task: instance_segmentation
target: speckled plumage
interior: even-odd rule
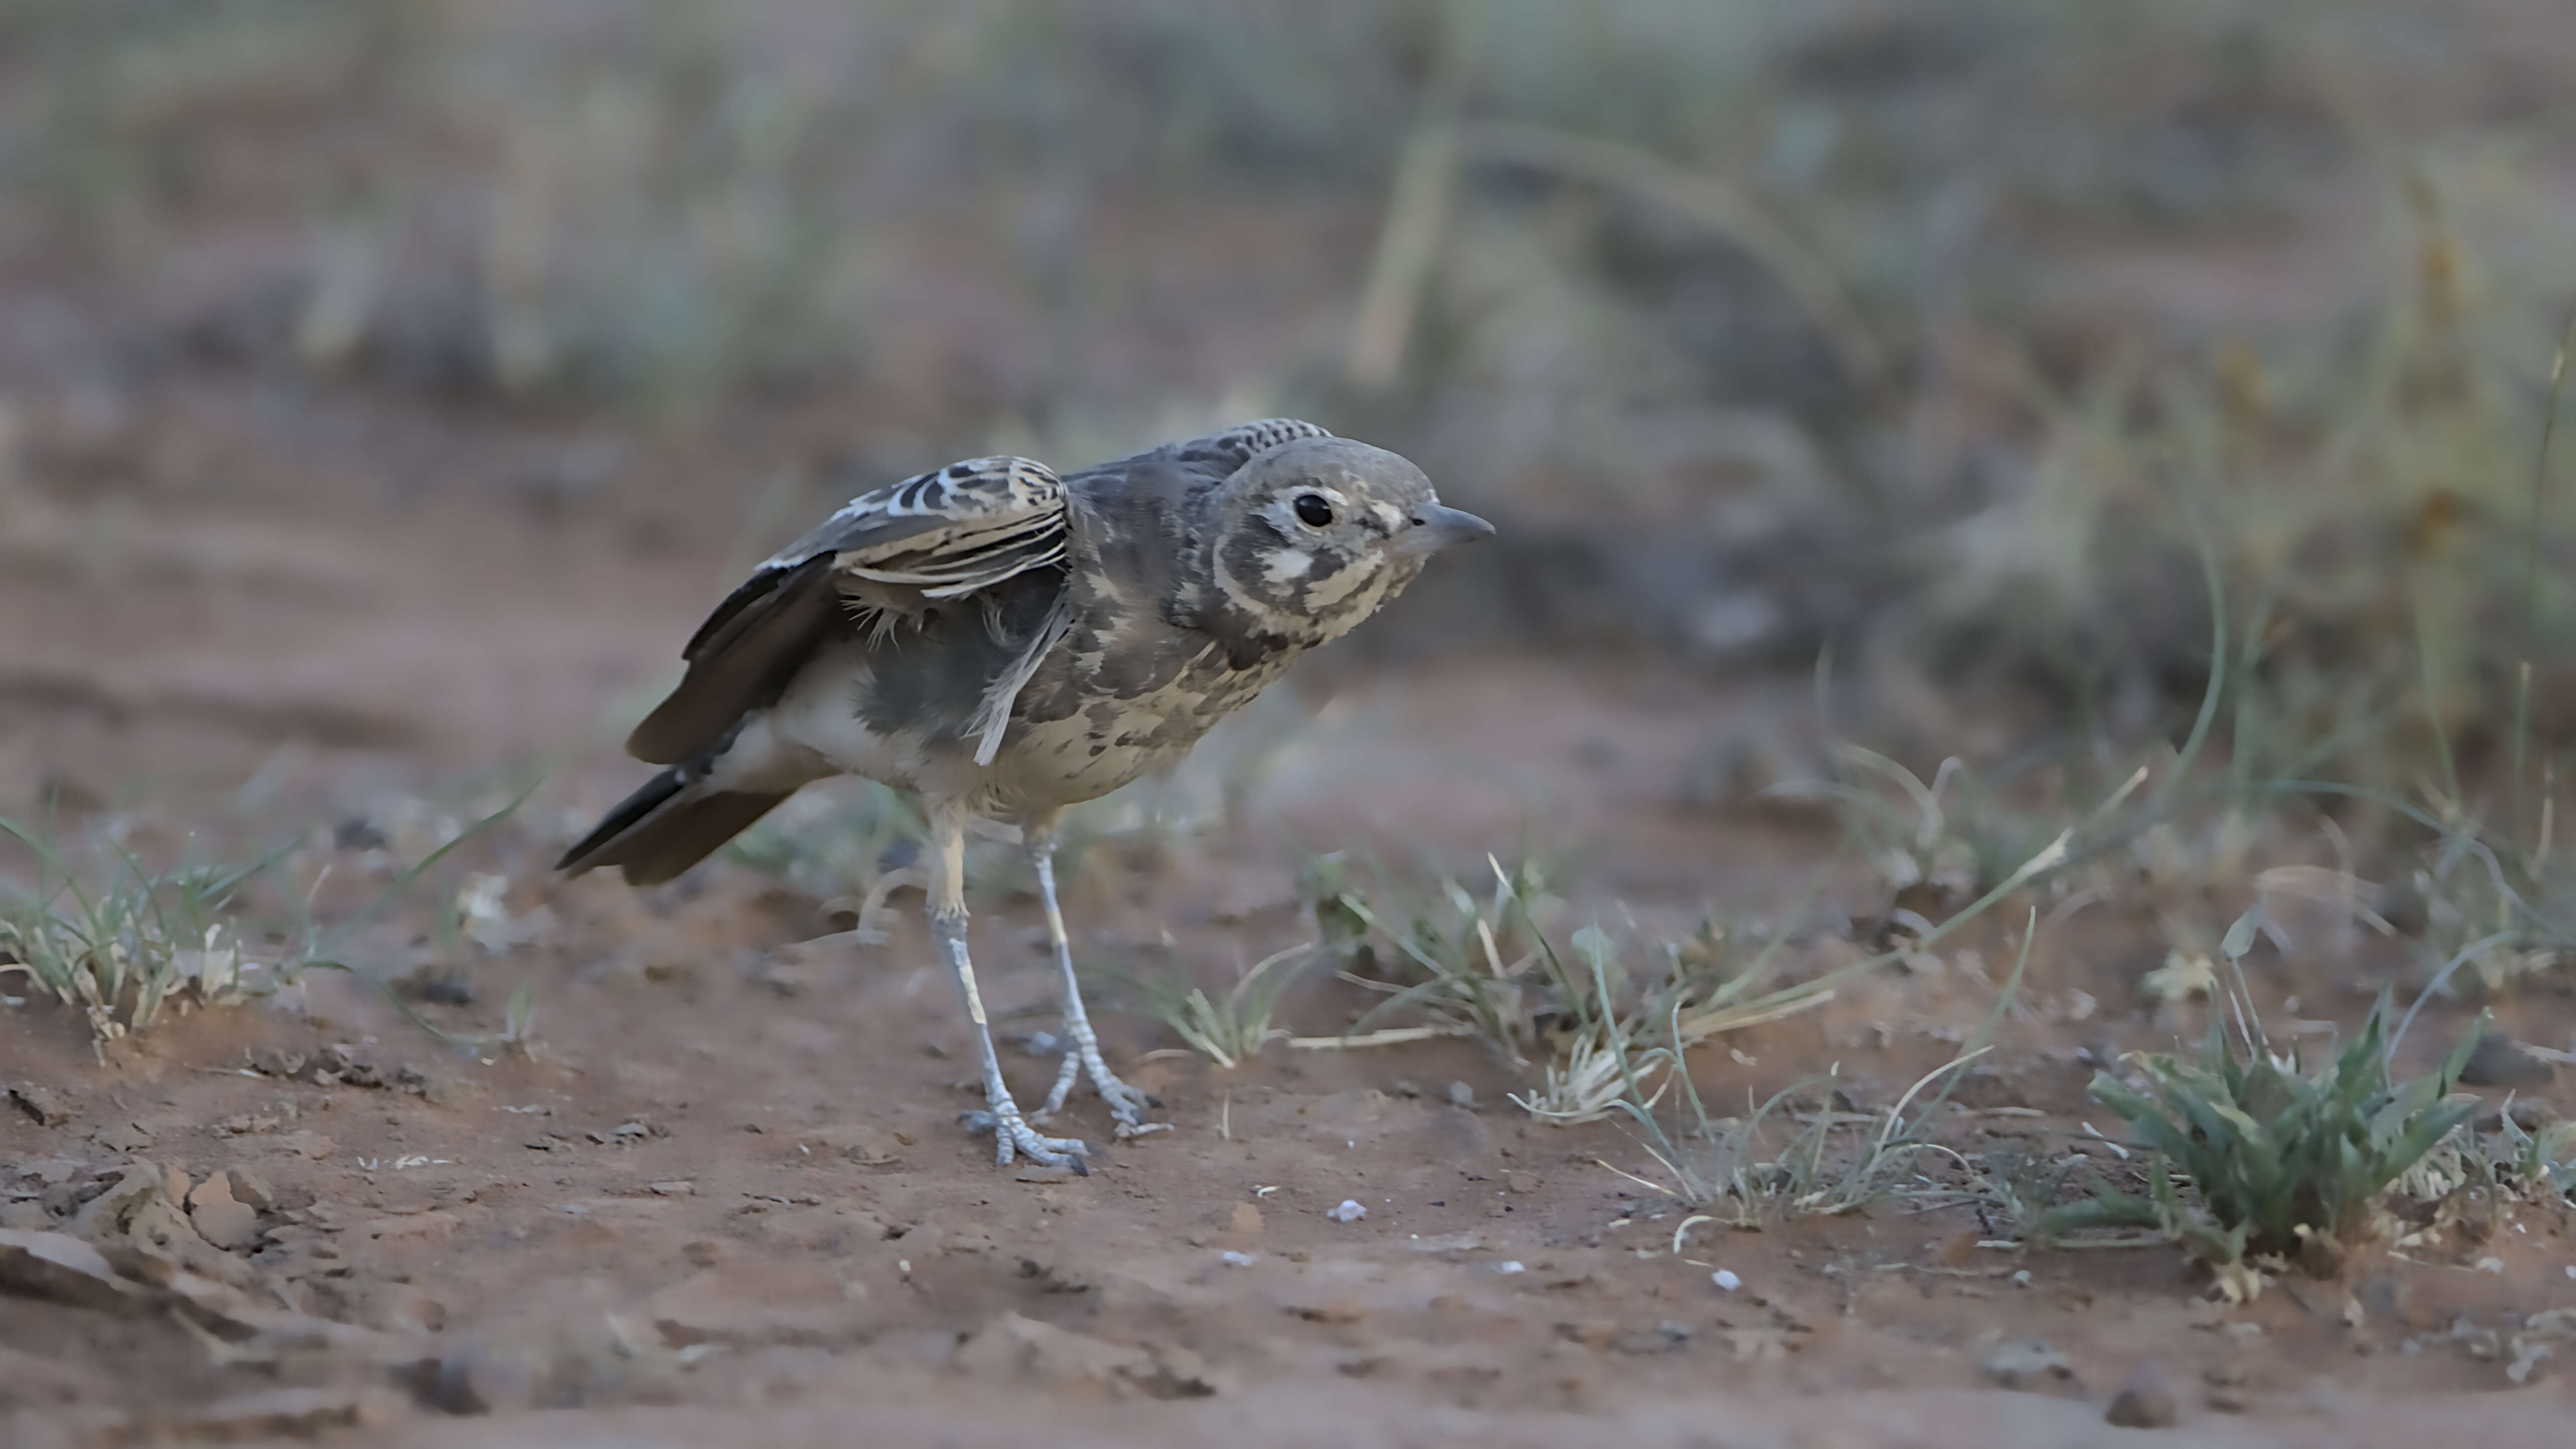
[[[1019,818],[1044,883],[1076,1044],[1047,1109],[1060,1105],[1079,1057],[1129,1128],[1142,1099],[1108,1073],[1082,1014],[1052,889],[1052,825],[1057,812],[1175,762],[1224,716],[1252,700],[1304,652],[1351,629],[1416,577],[1429,551],[1491,532],[1484,522],[1440,505],[1421,470],[1397,456],[1292,420],[1264,420],[1059,477],[1027,458],[971,459],[859,497],[761,567],[715,610],[686,648],[687,677],[629,738],[630,753],[669,766],[564,857],[565,870],[617,864],[639,885],[676,876],[806,782],[851,773],[919,792],[934,824],[932,916],[979,1029],[983,1020],[964,953],[964,907],[954,864],[969,816]],[[1043,1161],[1079,1164],[1081,1147],[1030,1134],[1001,1084],[987,1044],[987,1076],[1003,1161],[1016,1149]]]

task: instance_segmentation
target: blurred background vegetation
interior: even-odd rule
[[[2576,15],[2552,0],[1836,0],[637,0],[4,0],[0,49],[0,367],[18,388],[109,401],[168,378],[252,376],[283,398],[352,394],[456,420],[595,430],[604,443],[521,485],[553,511],[616,507],[633,454],[691,441],[744,464],[699,473],[691,507],[732,531],[949,457],[1005,446],[1073,464],[1235,415],[1302,414],[1415,456],[1454,499],[1503,520],[1503,542],[1426,588],[1370,648],[1617,649],[1665,668],[1832,667],[1845,724],[1909,758],[2184,740],[2217,657],[2231,682],[2207,739],[2239,773],[2323,775],[2495,811],[2576,732],[2564,449],[2541,453],[2576,228]]]

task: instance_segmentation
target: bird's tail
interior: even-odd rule
[[[557,869],[573,874],[604,866],[621,866],[626,880],[635,886],[657,884],[680,875],[785,800],[790,792],[748,792],[717,789],[689,765],[664,769],[616,807],[557,863]]]

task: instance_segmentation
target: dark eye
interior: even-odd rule
[[[1319,528],[1329,525],[1333,519],[1333,511],[1328,501],[1319,494],[1309,493],[1300,496],[1295,502],[1294,507],[1297,517],[1308,526]]]

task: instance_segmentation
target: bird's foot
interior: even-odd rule
[[[1063,1060],[1058,1077],[1035,1119],[1044,1122],[1062,1109],[1077,1080],[1086,1074],[1110,1109],[1121,1139],[1168,1128],[1168,1124],[1148,1124],[1143,1121],[1144,1111],[1162,1106],[1158,1099],[1124,1082],[1111,1071],[1101,1054],[1096,1039],[1087,1032],[1076,1032]]]
[[[1050,1138],[1034,1132],[1007,1093],[994,1098],[987,1110],[960,1113],[960,1119],[972,1133],[992,1132],[996,1138],[996,1163],[1008,1167],[1016,1156],[1024,1156],[1037,1165],[1069,1170],[1080,1176],[1088,1176],[1086,1159],[1090,1150],[1082,1140]]]

